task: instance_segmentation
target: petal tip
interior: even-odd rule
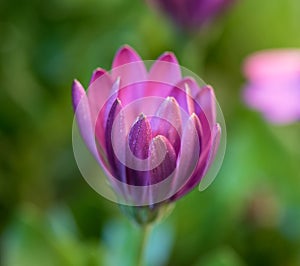
[[[138,118],[140,120],[146,119],[146,115],[142,112],[142,114],[141,112]]]
[[[176,99],[172,96],[169,96],[164,100],[168,103],[177,103]]]
[[[123,45],[117,52],[114,59],[113,64],[113,68],[116,67],[133,62],[140,61],[141,61],[141,59],[137,52],[130,46],[126,44],[127,45]]]
[[[122,48],[121,46],[117,52],[118,55],[130,53],[131,55],[132,53],[135,54],[136,52],[132,47],[127,44],[123,45]]]
[[[72,84],[72,100],[74,112],[75,112],[78,105],[80,101],[83,96],[84,94],[85,96],[85,91],[83,87],[80,82],[76,79],[75,78]]]
[[[207,94],[211,96],[212,99],[215,99],[215,95],[214,88],[210,85],[206,85],[202,87],[200,91],[201,96],[202,95],[206,94],[204,95],[208,95]]]
[[[104,69],[97,67],[99,68],[96,68],[93,72],[90,82],[91,85],[92,83],[103,75],[107,73],[106,72]]]
[[[174,53],[172,52],[166,52],[162,54],[158,59],[160,61],[162,61],[172,63],[178,64],[178,61]]]
[[[207,84],[201,88],[204,89],[212,91],[214,90],[212,86],[208,84]]]

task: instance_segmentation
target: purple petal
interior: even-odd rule
[[[176,154],[171,144],[164,136],[160,135],[157,135],[152,141],[150,147],[150,155],[151,161],[154,165],[158,159],[159,158],[165,153],[165,155],[164,159],[159,166],[151,170],[150,169],[150,173],[151,179],[149,185],[156,184],[169,177],[175,169],[176,167]]]
[[[192,95],[191,89],[189,85],[190,81],[190,79],[188,78],[186,78],[182,80],[175,86],[173,88],[169,95],[174,97],[177,101],[182,109],[183,109],[190,115],[195,112],[194,107],[194,101]]]
[[[97,68],[96,71],[95,69],[91,77],[89,85],[90,85],[99,78],[103,75],[107,74],[105,70],[101,68]]]
[[[184,85],[184,86],[180,88],[185,89],[185,85],[183,84],[187,84],[190,90],[192,98],[193,97],[195,97],[200,91],[201,90],[198,84],[195,80],[194,78],[190,77],[186,77],[181,81],[179,83]]]
[[[94,133],[91,120],[89,104],[84,88],[82,86],[79,81],[75,80],[74,81],[72,87],[72,96],[73,106],[77,122],[78,127],[82,137],[88,148],[91,152],[97,161],[99,162],[99,158],[97,149],[95,144],[95,140]]]
[[[108,163],[108,176],[113,179],[109,180],[116,192],[126,201],[132,201],[138,204],[143,201],[147,189],[142,189],[138,190],[133,188],[132,186],[145,186],[149,181],[149,172],[138,171],[127,167],[126,148],[126,137],[122,137],[126,127],[122,104],[118,98],[113,103],[110,109],[106,122],[105,132],[106,150],[106,160]],[[140,119],[131,130],[131,136],[136,136],[139,140],[143,140],[145,132],[144,128],[145,126],[151,130],[148,122],[144,119]],[[136,148],[132,147],[131,148],[138,156],[140,151],[137,149],[141,146],[138,142]],[[137,132],[140,130],[144,132]],[[120,183],[116,180],[122,181]],[[119,149],[118,153],[116,149]],[[149,150],[149,143],[148,148]],[[149,140],[150,141],[150,135]]]
[[[127,183],[131,185],[138,186],[144,186],[148,184],[149,180],[148,164],[146,160],[146,167],[144,171],[139,169],[143,168],[143,162],[149,157],[149,149],[152,136],[150,124],[147,118],[142,114],[141,114],[130,130],[128,137],[129,146],[134,156],[130,157],[128,154],[126,163],[127,167]],[[143,190],[139,192],[143,193],[141,194],[137,193],[135,196],[136,199],[142,200],[143,195],[145,191]]]
[[[211,143],[212,133],[213,128],[216,123],[216,105],[215,107],[216,102],[213,90],[210,86],[207,86],[202,88],[196,97],[195,108],[195,112],[199,118],[202,126],[203,132],[203,149],[205,150],[209,149]]]
[[[111,78],[107,72],[105,70],[98,68],[93,72],[87,94],[89,99],[89,103],[91,108],[92,116],[93,120],[95,121],[100,111],[112,93],[112,89],[113,85]]]
[[[200,158],[200,154],[202,150],[201,145],[201,139],[202,131],[200,122],[198,118],[195,114],[192,114],[189,119],[184,130],[181,142],[181,148],[177,163],[177,167],[176,174],[173,181],[172,186],[172,194],[174,199],[180,197],[184,192],[185,194],[184,184],[187,184],[190,178],[196,169]]]
[[[153,136],[162,135],[166,137],[174,148],[177,155],[180,148],[180,137],[182,130],[182,124],[180,108],[176,100],[172,97],[167,97],[161,105],[157,111],[156,116],[152,118],[151,123],[152,130],[153,132]]]
[[[112,105],[112,106],[108,115],[106,128],[105,130],[107,158],[111,175],[110,182],[113,186],[115,191],[117,191],[117,195],[121,197],[122,200],[129,202],[132,195],[131,187],[129,185],[130,179],[127,175],[126,158],[126,151],[125,153],[126,145],[126,128],[126,122],[121,101],[117,98]]]
[[[149,150],[150,142],[152,137],[150,124],[147,118],[142,114],[141,114],[138,119],[132,127],[129,133],[129,146],[131,150],[135,156],[141,159],[145,159],[148,158],[149,154]]]
[[[119,86],[118,79],[113,85],[110,78],[108,75],[103,75],[99,78],[90,86],[90,90],[88,91],[88,95],[91,108],[92,120],[93,125],[96,137],[101,147],[101,148],[105,149],[106,144],[105,135],[105,131],[107,124],[108,117],[112,107],[115,102],[117,98],[117,93],[114,91],[117,91]]]
[[[72,101],[74,113],[75,113],[78,105],[83,96],[86,96],[85,90],[84,89],[80,82],[78,80],[74,80],[72,86]]]
[[[189,192],[196,186],[197,186],[207,172],[209,168],[212,164],[216,155],[219,146],[221,130],[220,125],[216,124],[213,129],[213,135],[211,145],[209,150],[207,154],[203,156],[202,157],[202,152],[196,169],[188,181],[170,200],[175,201]]]
[[[122,197],[123,199],[127,199],[128,192],[128,188],[126,186],[114,179],[116,173],[112,173],[111,167],[108,163],[105,154],[101,150],[97,150],[94,132],[90,117],[89,102],[84,90],[82,86],[79,82],[75,80],[72,87],[73,103],[74,109],[76,109],[76,117],[78,126],[82,137],[88,148],[96,160],[101,165],[118,197]],[[114,167],[118,169],[118,176],[125,179],[127,177],[124,175],[125,171],[125,167],[121,168],[121,164],[118,165],[114,164]]]
[[[120,111],[122,107],[121,108],[121,103],[119,99],[116,99],[113,104],[109,112],[106,122],[105,134],[106,148],[108,160],[110,164],[110,165],[114,166],[115,162],[114,152],[113,150],[111,138],[112,136],[112,131],[114,120],[117,115]]]
[[[210,151],[208,157],[208,161],[206,165],[206,167],[203,174],[205,175],[209,169],[212,165],[216,156],[219,147],[221,136],[221,128],[219,124],[216,124],[213,130],[213,139]]]
[[[137,61],[142,61],[140,57],[136,51],[131,47],[129,45],[125,45],[119,49],[116,54],[112,65],[113,68],[116,68],[123,65]]]
[[[145,66],[142,60],[135,50],[129,46],[125,45],[117,52],[112,65],[112,76],[113,80],[120,78],[121,80],[121,88],[134,83],[146,80],[147,74]],[[142,90],[135,93],[143,94]]]
[[[196,96],[196,100],[198,104],[202,110],[205,116],[211,127],[215,125],[216,121],[216,108],[215,104],[216,102],[214,92],[212,87],[210,86],[205,86],[207,87],[203,87]]]

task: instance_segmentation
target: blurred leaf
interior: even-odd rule
[[[69,266],[101,265],[101,250],[98,244],[94,245],[87,243],[81,242],[71,228],[74,227],[71,217],[67,218],[68,214],[61,209],[59,217],[54,213],[50,214],[50,221],[39,212],[36,208],[31,205],[27,205],[17,214],[14,222],[7,230],[4,234],[4,239],[2,253],[2,261],[4,266],[41,266],[39,265],[52,266],[58,265],[65,266]]]
[[[230,248],[226,247],[219,250],[212,252],[208,255],[203,258],[200,259],[199,262],[194,265],[195,266],[243,266],[247,265],[243,263],[241,259],[235,251]]]
[[[110,220],[104,228],[103,237],[107,247],[105,265],[110,266],[117,266],[121,265],[128,266],[136,265],[138,257],[138,253],[141,242],[141,228],[133,225],[127,221],[122,220],[120,221],[116,221]],[[144,260],[145,260],[145,265],[153,266],[151,265],[160,266],[165,265],[169,257],[173,240],[173,230],[172,225],[166,221],[155,225],[150,230],[147,242]]]

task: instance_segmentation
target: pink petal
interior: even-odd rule
[[[201,137],[202,131],[201,126],[199,120],[195,114],[190,116],[184,131],[181,142],[181,148],[177,163],[177,168],[175,176],[172,185],[172,199],[176,199],[182,195],[186,193],[186,185],[189,181],[192,175],[195,171],[197,167],[200,157],[201,149],[202,151],[201,144]]]
[[[208,161],[206,167],[204,171],[204,175],[206,174],[209,169],[212,165],[216,156],[219,147],[221,136],[221,128],[219,124],[216,124],[213,130],[213,139],[210,151],[208,157]]]
[[[147,72],[144,64],[142,60],[135,50],[129,46],[126,45],[119,49],[119,50],[116,54],[112,66],[112,75],[113,81],[120,77],[121,83],[121,88],[122,88],[133,83],[145,81],[147,76]],[[136,93],[142,93],[142,91]]]
[[[190,77],[186,77],[180,81],[178,85],[178,86],[182,86],[179,88],[185,89],[185,85],[183,84],[187,84],[190,90],[191,94],[191,95],[193,98],[196,97],[196,96],[200,91],[201,90],[198,84],[195,80],[194,78]]]
[[[152,141],[150,147],[150,158],[155,164],[155,162],[159,157],[160,159],[162,153],[166,153],[164,159],[159,166],[151,170],[150,169],[150,173],[151,179],[149,185],[156,184],[167,178],[171,175],[174,170],[176,166],[176,154],[171,144],[168,140],[168,139],[161,135],[157,135]]]
[[[89,86],[90,85],[96,80],[101,77],[101,76],[106,74],[106,71],[105,70],[101,68],[98,68],[94,70],[90,80]]]
[[[217,153],[220,141],[221,129],[220,127],[217,123],[214,127],[213,132],[213,136],[211,145],[208,154],[203,157],[201,156],[196,169],[191,176],[188,181],[177,194],[172,197],[171,200],[176,200],[191,191],[201,180],[202,183],[204,176],[207,172],[211,166],[215,158],[216,154]],[[207,180],[205,178],[205,187],[206,187],[214,180]]]
[[[202,112],[197,111],[198,117],[200,113],[203,113],[205,116],[211,127],[214,125],[215,125],[216,115],[216,107],[215,105],[216,101],[213,88],[209,86],[205,86],[207,87],[203,87],[196,96],[196,101],[198,105],[202,110]],[[196,110],[198,109],[196,108],[195,108]]]
[[[74,110],[77,122],[78,127],[82,137],[88,148],[93,155],[95,159],[99,162],[99,158],[97,149],[95,143],[94,131],[92,125],[90,111],[89,103],[84,89],[78,80],[74,80],[72,87],[72,97]]]
[[[151,81],[158,81],[166,83],[175,84],[181,79],[181,72],[177,59],[173,53],[167,52],[166,52],[159,57],[153,65],[150,70],[148,79]]]
[[[190,79],[188,78],[186,78],[182,80],[175,86],[173,88],[169,95],[174,97],[177,101],[182,109],[184,109],[187,114],[190,115],[195,112],[194,105],[194,100],[192,95],[191,88],[189,84]]]
[[[107,120],[112,107],[115,102],[117,98],[117,92],[119,87],[119,83],[118,79],[113,85],[108,75],[105,75],[95,81],[90,87],[88,94],[90,104],[92,113],[92,120],[93,126],[97,140],[101,147],[101,148],[105,150],[105,131],[107,124]],[[106,94],[106,98],[102,96]],[[100,90],[103,89],[103,91]]]
[[[134,124],[131,129],[129,133],[129,146],[135,156],[141,159],[145,159],[148,158],[149,154],[149,149],[150,143],[152,136],[151,131],[151,127],[149,122],[145,115],[141,114],[138,119]]]
[[[160,83],[165,83],[171,85],[170,89],[172,88],[171,87],[179,82],[181,78],[181,72],[180,67],[176,58],[174,54],[169,52],[166,52],[158,58],[154,64],[152,66],[149,73],[148,78],[149,81],[155,81],[158,83],[152,83],[152,86],[148,87],[146,90],[146,95],[152,94],[158,95],[162,95],[160,96],[164,97],[168,95],[169,91],[165,91],[161,89]]]
[[[126,144],[125,139],[121,140],[122,139],[116,139],[116,134],[117,132],[113,130],[113,126],[115,122],[118,123],[117,130],[122,130],[125,126],[125,119],[122,113],[122,105],[119,99],[117,98],[112,105],[110,110],[106,121],[105,134],[106,154],[110,172],[114,177],[116,179],[124,183],[124,189],[127,183],[126,168],[124,164],[125,162],[125,146]],[[123,158],[118,158],[116,155],[116,150],[114,149],[120,149]],[[116,122],[115,119],[119,114],[119,118]]]
[[[136,186],[146,186],[149,181],[150,175],[148,171],[148,164],[149,150],[152,137],[151,129],[150,124],[147,117],[143,114],[141,114],[131,128],[128,137],[129,147],[133,155],[133,158],[129,155],[126,157],[127,159],[126,163],[127,167],[127,180],[128,184]],[[141,201],[144,196],[145,191],[142,188],[138,193],[136,190],[135,198]],[[146,162],[146,170],[140,170],[144,167],[144,162]]]
[[[108,73],[104,70],[100,68],[98,68],[93,72],[87,94],[89,99],[89,101],[92,117],[93,122],[95,125],[95,121],[96,121],[100,111],[103,107],[111,95],[112,94],[112,90],[113,84],[111,78]]]
[[[164,101],[160,106],[155,116],[151,121],[151,125],[153,134],[153,136],[162,135],[166,137],[174,148],[177,154],[179,150],[180,146],[180,137],[182,130],[182,125],[181,114],[179,106],[175,98],[171,97],[167,97]]]
[[[204,176],[201,180],[199,187],[200,190],[203,190],[209,186],[213,181],[215,177],[215,175],[207,175],[208,172],[212,166],[216,158],[217,153],[219,148],[221,137],[221,128],[219,124],[216,124],[213,130],[213,139],[212,143],[208,156],[206,165],[202,175],[204,175]]]

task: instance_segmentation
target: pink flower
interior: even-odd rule
[[[248,79],[248,83],[244,91],[244,99],[249,106],[261,112],[267,120],[273,123],[280,124],[285,124],[299,121],[300,117],[300,50],[286,49],[280,49],[276,50],[262,51],[254,54],[247,58],[244,64],[244,74]]]
[[[215,99],[213,89],[208,86],[200,88],[194,79],[190,77],[182,77],[181,70],[174,54],[167,52],[160,56],[148,71],[138,54],[130,47],[124,46],[117,53],[113,61],[111,73],[99,68],[93,72],[87,94],[78,80],[74,81],[72,91],[73,104],[79,129],[84,142],[95,159],[105,171],[110,185],[118,196],[118,200],[123,204],[152,206],[162,202],[172,202],[185,195],[199,183],[210,167],[218,149],[220,139],[221,129],[216,120]]]

